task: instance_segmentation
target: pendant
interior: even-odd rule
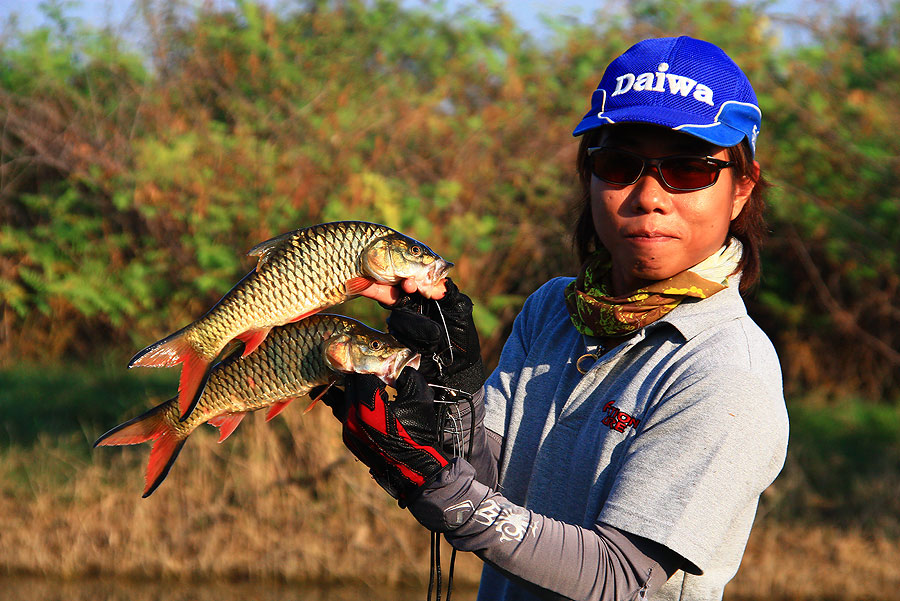
[[[576,369],[583,375],[587,373],[587,372],[593,364],[599,358],[599,354],[590,353],[586,353],[577,359],[576,364]],[[591,365],[586,368],[582,368],[582,362],[587,359],[591,359],[592,361]]]

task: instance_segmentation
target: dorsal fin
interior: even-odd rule
[[[266,262],[271,254],[276,250],[295,237],[296,231],[291,231],[260,243],[255,246],[248,251],[247,256],[258,256],[258,263],[256,269],[259,270],[262,265]]]

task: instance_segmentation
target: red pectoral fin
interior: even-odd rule
[[[313,398],[309,404],[305,409],[303,413],[305,414],[312,410],[315,405],[322,399],[331,387],[335,385],[336,380],[332,380],[320,394]]]
[[[371,286],[374,282],[372,279],[360,276],[348,280],[346,284],[346,293],[349,295],[357,295]]]
[[[220,429],[220,436],[217,442],[221,443],[229,437],[238,426],[246,414],[244,411],[237,413],[226,413],[212,418],[206,422]]]
[[[272,327],[266,327],[253,330],[249,330],[237,336],[237,338],[245,343],[245,347],[241,357],[245,357],[255,350],[265,339]]]
[[[275,417],[289,405],[294,399],[289,397],[288,399],[277,402],[272,405],[267,414],[265,419],[267,422],[271,420]]]

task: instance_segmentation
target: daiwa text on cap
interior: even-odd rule
[[[591,108],[574,130],[574,137],[607,124],[631,122],[657,124],[688,133],[722,147],[734,146],[747,139],[754,154],[761,125],[761,113],[755,93],[745,74],[720,48],[711,43],[685,36],[674,38],[647,39],[634,45],[609,64],[591,99]]]

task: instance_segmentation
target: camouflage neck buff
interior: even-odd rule
[[[578,277],[565,288],[565,301],[572,321],[577,330],[586,335],[597,337],[622,337],[630,334],[666,315],[687,297],[706,298],[726,288],[728,276],[735,271],[742,253],[742,244],[733,238],[718,251],[694,267],[664,280],[653,282],[626,295],[617,297],[609,296],[610,284],[611,259],[608,251],[602,248],[591,255],[585,263]]]

